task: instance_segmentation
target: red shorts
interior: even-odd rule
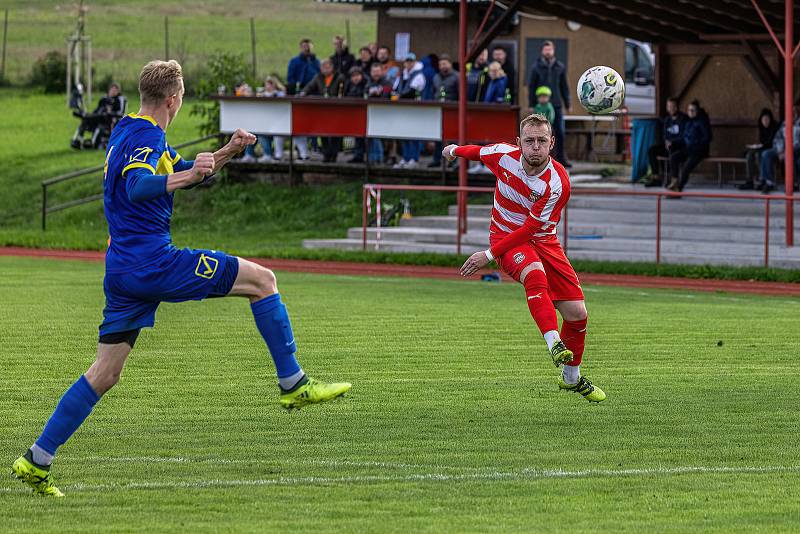
[[[555,301],[566,300],[585,300],[578,277],[566,256],[558,240],[554,238],[546,241],[530,241],[509,251],[496,260],[501,269],[515,280],[521,282],[520,275],[524,269],[533,263],[542,262],[548,283],[551,299]],[[491,236],[490,241],[494,244],[504,236]]]

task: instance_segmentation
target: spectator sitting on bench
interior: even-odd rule
[[[770,109],[763,108],[759,117],[758,124],[759,143],[747,146],[745,155],[747,167],[747,181],[739,185],[737,189],[744,190],[750,190],[754,189],[754,180],[759,176],[759,164],[764,151],[772,148],[775,135],[779,126]]]
[[[709,149],[712,136],[709,117],[697,100],[693,100],[687,109],[689,119],[686,123],[682,138],[673,142],[671,146],[669,165],[669,172],[671,179],[666,188],[676,192],[682,191],[688,182],[690,174],[699,163],[709,155]]]
[[[775,166],[778,161],[784,162],[785,158],[786,139],[785,136],[785,121],[782,121],[775,135],[772,148],[765,150],[761,155],[760,173],[762,181],[761,192],[767,194],[775,188]],[[794,191],[798,191],[798,183],[800,180],[800,153],[800,116],[798,116],[799,106],[795,103],[794,110],[794,121],[792,131],[793,138],[794,160],[795,173],[794,182]]]
[[[680,140],[683,136],[685,126],[688,119],[687,115],[679,110],[678,100],[672,96],[666,100],[666,107],[667,115],[663,120],[663,136],[664,142],[652,145],[648,150],[648,159],[650,167],[650,172],[641,179],[646,187],[662,186],[663,182],[660,175],[658,157],[669,157],[672,147],[675,142]]]
[[[81,123],[76,130],[71,141],[71,146],[76,149],[85,148],[98,148],[104,145],[108,138],[114,125],[124,116],[127,106],[126,98],[121,94],[120,87],[117,83],[112,83],[108,89],[107,95],[101,98],[96,108],[92,113],[81,115]],[[85,132],[91,132],[91,138],[83,140]]]

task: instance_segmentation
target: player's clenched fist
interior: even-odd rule
[[[442,155],[447,161],[453,161],[456,157],[453,151],[459,146],[455,144],[451,144],[443,148]]]
[[[196,181],[201,181],[204,177],[213,173],[215,163],[214,154],[207,152],[199,153],[195,158],[192,170]]]
[[[242,129],[237,129],[232,135],[230,140],[229,145],[238,152],[248,145],[252,145],[255,144],[257,139],[255,135]]]

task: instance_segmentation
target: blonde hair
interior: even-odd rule
[[[140,74],[138,86],[142,104],[159,104],[165,100],[169,96],[177,94],[180,90],[183,77],[181,65],[175,60],[166,61],[154,60],[145,65]]]
[[[273,83],[275,87],[275,89],[281,91],[285,91],[285,87],[276,76],[270,75],[266,77],[264,81],[265,85],[269,82]]]
[[[524,118],[520,123],[520,127],[519,129],[521,138],[523,130],[526,126],[531,125],[545,124],[547,125],[551,135],[552,135],[552,126],[549,121],[544,115],[540,114],[531,114]]]
[[[500,77],[504,77],[507,75],[506,74],[502,68],[502,65],[497,61],[492,61],[487,67],[491,70],[496,64],[496,70],[499,78]]]

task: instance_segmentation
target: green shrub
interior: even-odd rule
[[[208,100],[209,96],[216,95],[219,87],[224,86],[227,92],[231,93],[234,86],[244,80],[253,85],[249,75],[250,67],[246,62],[242,54],[223,52],[217,52],[209,57],[205,69],[197,74],[193,74],[194,80],[192,80],[196,95],[201,101],[191,109],[191,114],[202,117],[200,129],[200,135],[207,135],[219,132],[219,104],[215,101]]]
[[[31,76],[31,84],[37,86],[43,87],[46,93],[52,93],[65,92],[66,88],[66,76],[67,70],[65,53],[57,51],[50,51],[44,56],[38,59],[33,66]]]

